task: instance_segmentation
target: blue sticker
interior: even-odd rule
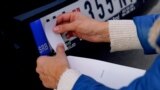
[[[49,45],[48,41],[44,32],[43,27],[41,23],[40,19],[35,21],[31,23],[30,22],[30,26],[34,37],[34,39],[36,43],[36,45],[40,55],[49,55],[51,53],[51,49]]]

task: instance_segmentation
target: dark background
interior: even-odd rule
[[[42,6],[56,0],[42,0],[22,1],[18,1],[12,0],[14,1],[1,1],[0,6],[1,13],[0,14],[0,21],[1,19],[0,28],[0,57],[1,55],[0,62],[0,78],[1,88],[4,88],[4,90],[14,89],[17,90],[43,90],[47,89],[43,87],[40,80],[39,80],[38,76],[35,71],[35,69],[37,54],[34,53],[33,50],[20,49],[21,47],[13,42],[14,41],[12,37],[10,36],[16,36],[16,34],[14,34],[14,30],[11,25],[10,21],[13,17],[22,13],[24,13],[40,6]],[[156,56],[157,55],[145,55],[143,54],[143,50],[137,50],[125,51],[121,52],[109,53],[110,48],[109,44],[105,44],[103,43],[100,44],[90,43],[84,41],[82,46],[81,50],[75,53],[67,53],[70,55],[85,57],[97,59],[110,62],[119,64],[138,68],[143,69],[147,69],[152,64],[153,60]],[[137,11],[126,17],[124,18],[130,18],[135,15],[143,15],[148,14],[159,13],[160,11],[160,1],[158,0],[150,0],[153,2],[143,6],[142,8]],[[29,44],[30,45],[29,41],[28,43],[27,41],[26,46]],[[84,43],[86,47],[83,47]]]

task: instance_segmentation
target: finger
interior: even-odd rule
[[[38,57],[37,61],[36,72],[38,73],[42,73],[43,71],[43,67],[46,62],[47,61],[49,57],[47,56],[42,56]]]
[[[66,32],[73,31],[76,29],[76,24],[74,23],[64,23],[66,24],[62,24],[57,26],[53,28],[53,31],[57,33],[62,33]]]
[[[43,69],[39,67],[38,68],[37,66],[36,71],[39,75],[46,75]]]
[[[37,62],[37,66],[39,66],[43,65],[46,61],[47,59],[48,61],[48,56],[40,56],[39,58],[38,56]]]
[[[39,67],[36,67],[36,71],[39,75],[42,71]]]
[[[39,75],[39,77],[42,82],[43,86],[47,87],[48,89],[47,81],[48,81],[45,77],[44,75]]]
[[[48,88],[56,88],[57,87],[57,83],[55,83],[59,81],[55,81],[57,80],[53,77],[51,77],[42,75],[38,77],[41,79],[39,80],[41,80],[43,85]]]
[[[57,54],[55,55],[57,55],[60,56],[58,55],[66,56],[65,51],[64,45],[62,44],[58,44],[57,48],[56,49]]]
[[[73,18],[75,14],[72,12],[67,12],[69,13],[62,14],[57,17],[57,24],[60,24],[64,22],[70,22],[72,18]]]

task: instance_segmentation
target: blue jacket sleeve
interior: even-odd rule
[[[143,76],[133,81],[129,86],[125,87],[124,87],[121,89],[119,90],[160,90],[160,57],[159,55],[149,70],[147,70],[146,74]]]
[[[151,68],[146,71],[145,75],[134,80],[129,86],[125,87],[123,87],[120,89],[118,90],[160,90],[160,56],[157,57],[157,58],[151,67]],[[87,76],[84,75],[80,76],[80,77],[75,84],[72,90],[114,90],[116,89],[112,89],[97,82],[93,79]]]
[[[129,86],[121,88],[121,90],[160,90],[160,85],[159,87],[160,81],[160,56],[158,56],[153,64],[149,70],[147,70],[146,74],[143,76],[133,81]],[[160,14],[156,14],[158,15],[152,15],[142,16],[134,17],[134,19],[135,25],[136,23],[138,37],[142,46],[144,50],[144,53],[147,54],[151,54],[156,53],[156,50],[152,47],[150,45],[148,41],[149,36],[149,32],[154,23],[160,16]]]
[[[160,57],[159,55],[151,67],[146,71],[145,75],[134,80],[129,86],[123,87],[119,90],[160,90]],[[144,50],[144,53],[148,54],[155,53],[156,53],[155,49],[151,47],[148,41],[148,37],[149,31],[152,26],[156,20],[157,20],[160,15],[149,15],[145,16],[141,16],[135,17],[134,18],[135,25],[136,23],[138,37],[142,46]],[[113,89],[103,85],[102,84],[97,82],[93,79],[87,76],[83,75],[77,80],[77,81],[74,86],[72,90],[115,90]]]
[[[113,89],[112,89],[103,85],[102,84],[97,82],[93,79],[85,75],[84,75],[80,76],[80,77],[77,81],[72,90],[115,90]]]
[[[158,18],[160,15],[160,14],[154,14],[156,15],[152,15],[140,16],[134,17],[133,19],[135,23],[136,24],[138,37],[142,46],[144,50],[144,53],[147,54],[155,54],[156,52],[154,48],[152,48],[148,41],[148,35],[150,30],[154,23]]]

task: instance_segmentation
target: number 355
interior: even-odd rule
[[[98,14],[99,18],[102,19],[106,16],[105,15],[104,7],[100,2],[99,4],[98,0],[95,0],[95,3],[96,9],[101,11],[102,12]],[[95,14],[93,13],[94,11],[93,10],[93,6],[90,1],[86,1],[84,4],[84,8],[89,11],[88,12],[91,16],[91,17],[95,19]],[[105,0],[106,5],[109,5],[110,7],[109,9],[108,7],[108,11],[111,15],[113,13],[114,9],[113,5],[112,0]]]

